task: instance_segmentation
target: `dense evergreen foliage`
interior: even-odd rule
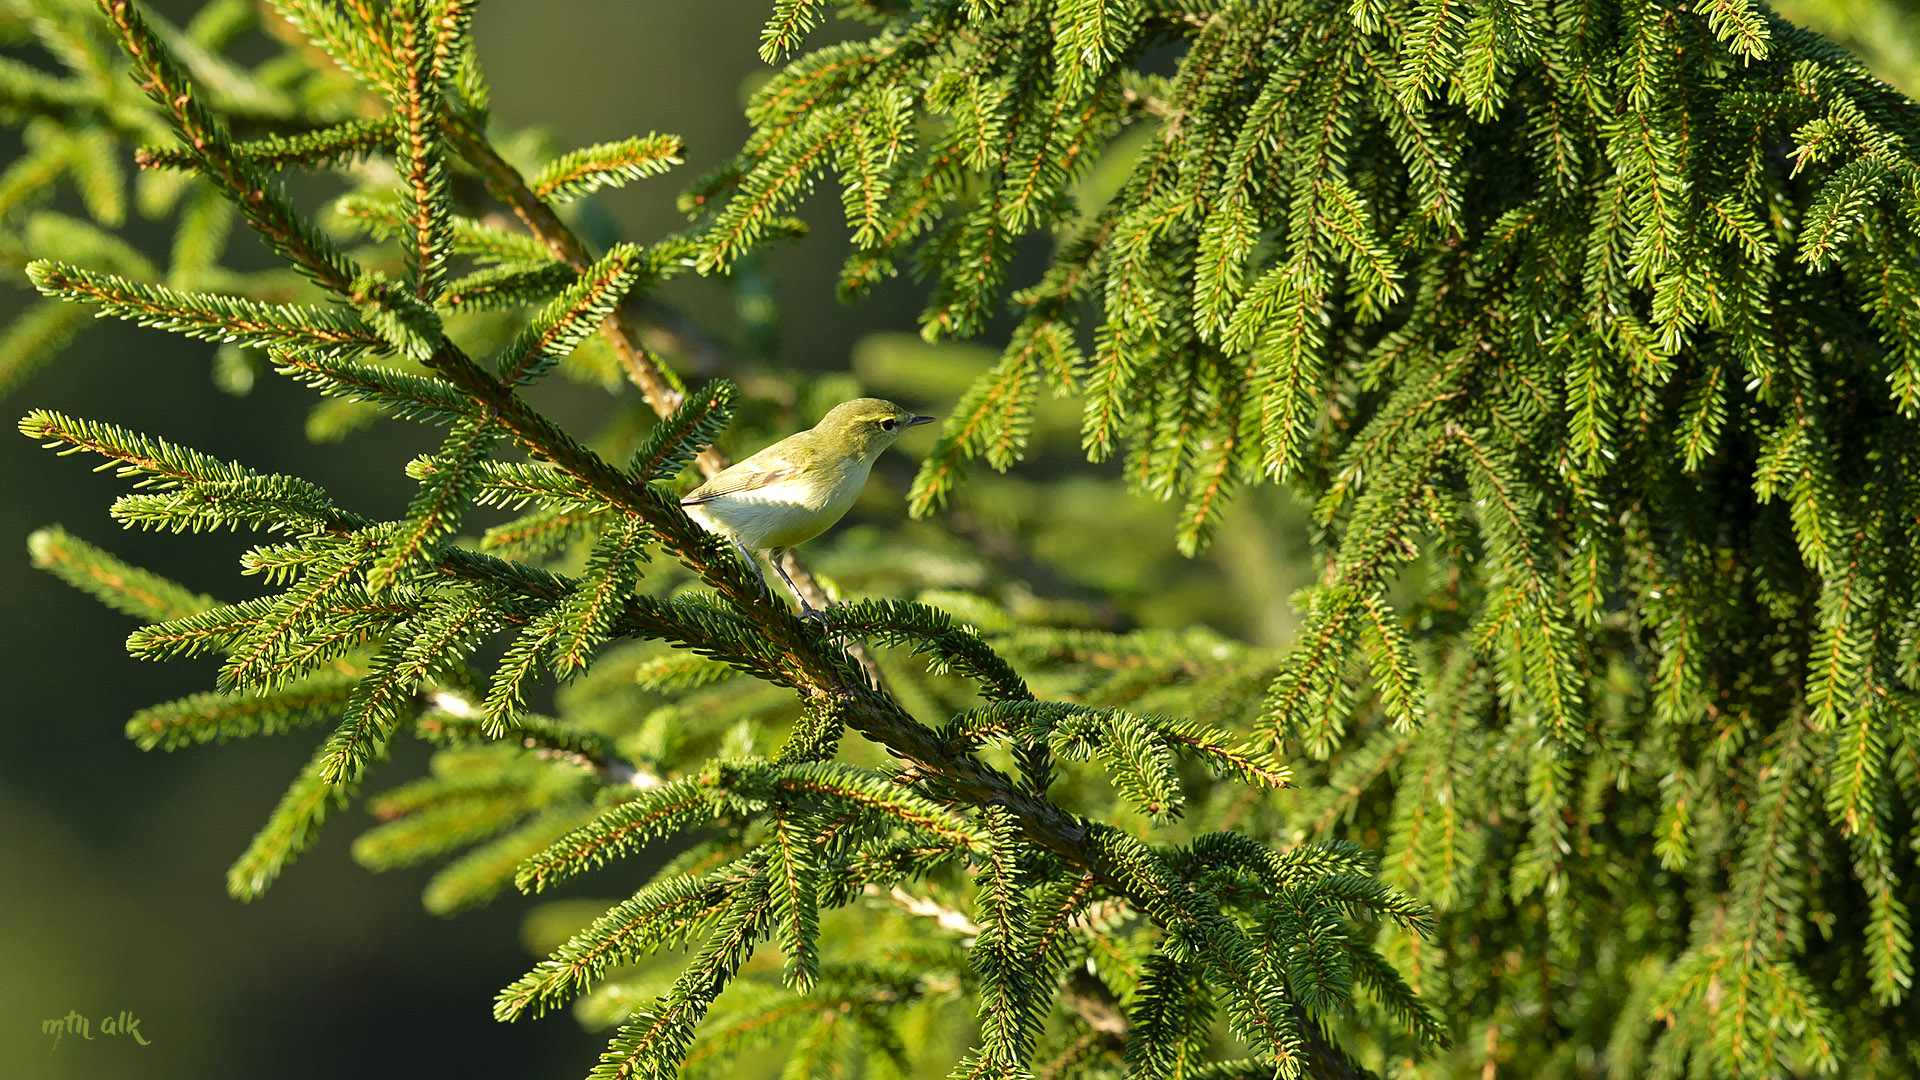
[[[1915,393],[1920,370],[1920,110],[1820,39],[1748,4],[1193,4],[921,5],[888,15],[878,35],[799,58],[754,99],[757,134],[729,177],[710,262],[831,163],[845,182],[856,244],[845,281],[854,290],[907,257],[934,282],[926,335],[972,332],[998,299],[1019,236],[1040,227],[1069,229],[1044,279],[1012,296],[1025,313],[998,367],[974,385],[918,479],[916,508],[936,506],[970,457],[1001,466],[1020,454],[1029,404],[1044,383],[1081,393],[1088,454],[1125,453],[1125,474],[1141,492],[1183,500],[1178,543],[1200,545],[1235,484],[1284,479],[1312,497],[1327,562],[1296,645],[1276,664],[1255,730],[1319,765],[1270,828],[1384,838],[1390,877],[1443,912],[1437,940],[1397,939],[1390,951],[1415,988],[1447,1004],[1458,1034],[1518,1042],[1528,1069],[1654,1074],[1913,1069],[1910,828],[1915,772]],[[1117,196],[1097,208],[1063,200],[1068,182],[1130,120],[1150,125]],[[878,118],[899,98],[946,119],[935,129],[832,129],[833,105]],[[1179,49],[1171,76],[1134,62]]]
[[[1748,2],[1174,3],[1163,0],[869,0],[837,6],[869,35],[804,52],[829,4],[777,0],[760,49],[779,69],[749,104],[755,134],[733,164],[691,186],[683,234],[589,250],[566,205],[677,165],[679,142],[661,134],[551,153],[492,128],[466,0],[274,2],[264,24],[287,49],[251,69],[222,57],[256,11],[228,0],[175,29],[126,1],[14,0],[15,23],[71,72],[0,66],[0,105],[24,120],[28,152],[0,177],[5,243],[46,297],[0,341],[0,386],[53,355],[95,310],[222,344],[217,369],[239,382],[266,365],[325,394],[312,428],[325,438],[384,415],[445,428],[441,448],[406,465],[419,491],[400,521],[365,518],[301,478],[263,473],[110,424],[34,410],[22,431],[138,478],[113,511],[128,526],[275,532],[242,560],[272,591],[221,605],[52,528],[33,537],[35,562],[147,622],[128,642],[137,656],[223,656],[215,691],[147,709],[128,724],[140,746],[170,748],[317,727],[328,733],[229,879],[235,896],[257,896],[406,733],[443,744],[430,775],[376,795],[355,856],[376,869],[451,856],[425,894],[437,912],[550,886],[635,854],[670,858],[647,886],[613,906],[538,908],[551,955],[496,999],[505,1020],[561,1005],[616,1031],[596,1076],[698,1074],[770,1045],[795,1077],[855,1068],[976,1076],[1485,1075],[1907,1076],[1920,1065],[1910,926],[1920,787],[1920,445],[1920,109],[1823,40]],[[1195,554],[1274,482],[1309,500],[1318,573],[1290,648],[1247,645],[1204,630],[1128,630],[999,579],[1034,565],[973,529],[964,554],[911,532],[859,570],[879,594],[804,624],[679,510],[672,492],[717,469],[738,390],[718,379],[692,391],[644,340],[632,310],[670,276],[725,272],[802,225],[786,215],[822,177],[836,179],[853,246],[841,285],[850,298],[905,267],[929,283],[928,340],[981,335],[1013,304],[1006,350],[964,393],[911,492],[917,514],[959,507],[1061,423],[1055,396],[1077,398],[1081,449],[1178,511],[1169,546]],[[631,381],[644,398],[593,439],[561,429],[520,392],[552,372]],[[178,221],[166,270],[113,237],[136,144],[140,210]],[[219,265],[233,223],[254,228],[293,270],[239,275]],[[352,187],[317,217],[287,197],[282,171],[331,169]],[[30,203],[63,182],[83,197],[91,224]],[[552,717],[528,709],[544,676],[563,681]],[[939,349],[914,356],[906,382],[943,371]],[[524,512],[482,531],[487,506]],[[1047,248],[1037,282],[1012,276]]]

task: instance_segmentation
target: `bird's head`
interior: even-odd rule
[[[917,415],[889,401],[875,398],[859,398],[840,404],[829,411],[813,429],[821,444],[834,452],[867,461],[875,459],[908,428],[931,422],[935,417]]]

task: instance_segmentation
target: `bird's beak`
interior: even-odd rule
[[[910,415],[904,422],[903,427],[913,427],[933,422],[937,418],[930,416]]]

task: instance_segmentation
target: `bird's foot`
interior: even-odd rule
[[[801,620],[817,626],[824,626],[826,619],[826,611],[803,604],[802,608],[798,615]]]

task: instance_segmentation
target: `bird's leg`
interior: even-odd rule
[[[764,574],[755,558],[737,539],[729,538],[731,542],[747,567],[752,570],[760,587],[771,597],[771,591],[764,578]]]
[[[769,562],[800,604],[802,619],[817,620],[825,618],[823,613],[811,606],[781,565],[782,550],[769,551]]]

